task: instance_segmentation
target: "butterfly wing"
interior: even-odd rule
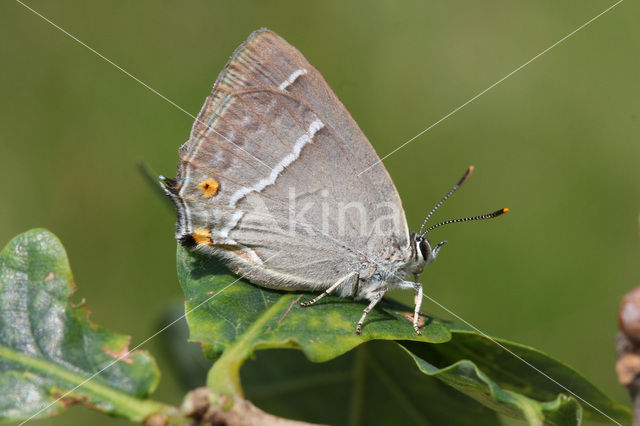
[[[385,168],[380,164],[359,177],[360,172],[379,160],[370,143],[321,75],[296,49],[275,33],[263,29],[255,32],[237,49],[218,78],[194,125],[189,139],[180,149],[179,173],[174,180],[167,180],[165,187],[178,209],[177,238],[184,244],[213,254],[224,259],[232,270],[263,286],[281,288],[324,288],[361,267],[375,251],[387,251],[408,246],[408,230],[398,194]]]

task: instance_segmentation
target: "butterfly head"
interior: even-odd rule
[[[441,242],[434,246],[432,246],[430,241],[425,237],[417,233],[412,233],[411,237],[412,243],[412,251],[418,264],[423,268],[427,266],[434,261],[443,245],[447,243],[446,240]]]

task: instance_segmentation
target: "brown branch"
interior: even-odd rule
[[[181,409],[184,415],[193,419],[196,425],[217,426],[256,426],[260,425],[269,426],[318,426],[314,424],[281,418],[267,413],[261,410],[248,401],[240,398],[235,398],[232,402],[229,397],[214,395],[208,388],[202,387],[191,391],[186,397]]]

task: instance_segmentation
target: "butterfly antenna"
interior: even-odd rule
[[[459,180],[447,194],[436,204],[428,214],[422,224],[418,233],[424,235],[422,231],[424,227],[430,218],[448,198],[456,192],[460,187],[469,177],[474,170],[474,166],[469,166],[463,177]]]
[[[424,237],[430,231],[443,225],[460,222],[472,221],[477,220],[491,219],[501,215],[508,212],[509,210],[508,208],[504,208],[488,214],[478,216],[448,220],[434,225],[428,228],[425,232],[420,235]]]

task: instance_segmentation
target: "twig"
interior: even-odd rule
[[[235,426],[256,426],[260,425],[269,426],[319,426],[314,424],[281,418],[267,413],[261,410],[248,401],[240,398],[236,398],[232,401],[229,397],[217,395],[213,393],[206,387],[200,387],[188,393],[181,408],[182,412],[187,416],[194,419],[196,425],[212,426],[216,425]]]
[[[634,426],[640,426],[640,285],[624,296],[622,300],[618,316],[620,331],[616,338],[616,349],[618,358],[616,364],[616,370],[619,382],[626,387],[631,398],[634,417]]]

